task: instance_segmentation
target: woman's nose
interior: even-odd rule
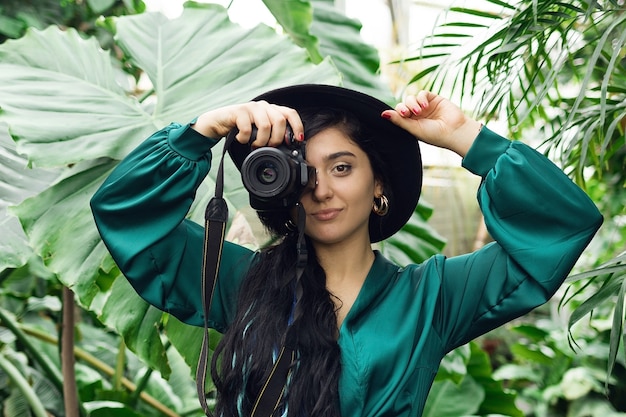
[[[319,201],[326,200],[332,196],[332,188],[330,187],[330,183],[327,178],[322,175],[316,170],[312,192],[313,198]]]

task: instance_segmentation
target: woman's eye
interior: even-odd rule
[[[348,164],[338,164],[340,165],[336,165],[333,170],[338,173],[341,174],[345,174],[351,171],[352,166]]]

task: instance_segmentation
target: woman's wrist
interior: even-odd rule
[[[451,140],[449,149],[464,158],[482,129],[483,124],[473,119],[467,119],[467,121],[454,132],[452,140]]]
[[[208,138],[219,140],[227,134],[228,132],[223,133],[219,131],[219,125],[216,125],[214,115],[210,112],[206,112],[197,117],[196,121],[190,127],[195,130],[199,133]]]

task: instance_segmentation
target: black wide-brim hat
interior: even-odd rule
[[[418,141],[412,134],[380,116],[383,111],[391,109],[389,105],[371,96],[346,88],[328,85],[314,84],[302,84],[271,90],[251,100],[256,101],[264,100],[270,103],[289,107],[296,110],[313,107],[326,107],[346,110],[354,115],[374,133],[377,150],[385,161],[388,168],[384,189],[390,191],[386,195],[389,200],[389,211],[384,217],[374,213],[370,214],[369,225],[370,242],[375,243],[390,237],[402,228],[413,214],[419,199],[422,183],[422,163]],[[240,169],[251,148],[234,140],[228,150],[236,166]]]

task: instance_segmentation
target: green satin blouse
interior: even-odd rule
[[[340,407],[343,417],[397,417],[420,416],[440,361],[447,352],[543,304],[555,293],[603,221],[593,202],[563,172],[541,154],[520,142],[511,142],[484,127],[462,163],[465,168],[483,178],[477,196],[489,231],[495,242],[471,254],[449,258],[438,255],[418,265],[397,266],[378,253],[361,291],[340,328],[338,341],[341,351]],[[120,269],[142,298],[191,325],[203,326],[200,279],[203,233],[201,225],[185,219],[198,187],[209,171],[212,147],[217,141],[202,136],[188,125],[171,124],[149,138],[120,163],[93,197],[91,204],[96,223],[103,240]],[[239,285],[256,253],[226,241],[220,268],[220,274],[210,314],[210,325],[219,331],[225,331],[234,316]]]

